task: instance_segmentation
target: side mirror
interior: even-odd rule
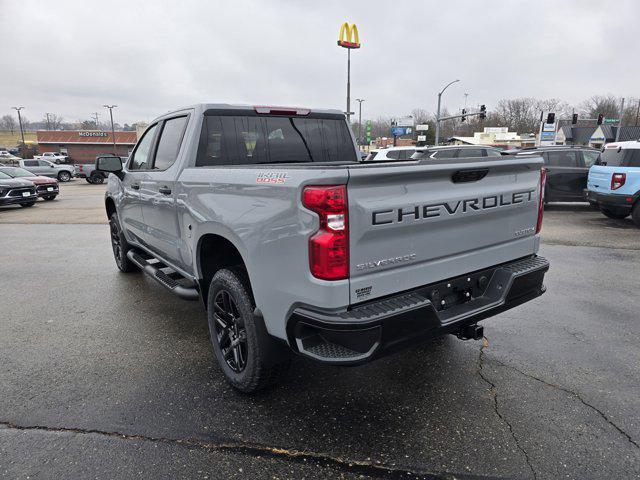
[[[105,156],[96,158],[95,168],[97,171],[109,173],[113,173],[120,177],[122,173],[123,167],[121,158],[116,156]]]

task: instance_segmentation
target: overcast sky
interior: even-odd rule
[[[116,122],[148,121],[167,110],[187,104],[202,102],[229,102],[345,108],[346,84],[346,51],[336,45],[340,24],[346,20],[357,23],[363,48],[352,52],[352,98],[364,98],[363,117],[401,116],[418,107],[435,112],[437,90],[453,79],[462,79],[444,95],[444,105],[451,110],[461,107],[467,92],[469,105],[486,104],[489,109],[498,99],[517,96],[558,97],[575,104],[597,93],[639,97],[640,63],[636,61],[640,2],[636,0],[514,1],[465,0],[399,1],[289,1],[281,0],[125,1],[121,2],[0,0],[3,21],[0,60],[3,71],[0,80],[0,115],[10,113],[13,105],[25,106],[24,115],[31,120],[41,119],[46,111],[58,114],[68,121],[83,120],[96,110],[107,118],[103,103],[117,104]]]

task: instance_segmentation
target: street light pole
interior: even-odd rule
[[[113,144],[114,151],[114,155],[117,155],[116,144],[114,125],[113,116],[113,108],[117,108],[117,105],[106,105],[106,104],[102,107],[108,108],[110,112],[111,127]]]
[[[47,122],[47,130],[51,130],[50,119],[50,113],[45,113]]]
[[[17,111],[19,122],[19,124],[21,135],[23,145],[25,144],[24,133],[21,117],[21,115],[20,111],[25,108],[23,107],[11,107]]]
[[[362,99],[356,99],[356,100],[359,104],[359,116],[358,137],[358,144],[360,144],[362,139],[362,103],[366,100]]]
[[[445,90],[450,86],[455,83],[460,81],[458,78],[445,86],[438,94],[437,110],[436,119],[435,145],[437,146],[439,144],[440,130],[440,121],[441,101],[441,97]]]

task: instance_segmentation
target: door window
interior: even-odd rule
[[[388,159],[397,160],[399,160],[401,157],[401,151],[399,150],[391,150],[393,151],[389,151],[386,156],[387,156]]]
[[[157,129],[157,123],[148,129],[140,141],[134,153],[131,158],[129,169],[132,170],[148,169],[152,147],[156,129]]]
[[[483,155],[483,150],[485,149],[477,148],[464,148],[466,149],[461,149],[459,154],[458,157],[461,158],[465,158],[482,157]]]
[[[578,151],[551,151],[547,153],[547,163],[549,166],[572,167],[578,167]]]
[[[502,155],[500,152],[500,151],[493,149],[486,149],[485,152],[486,152],[486,156],[491,157],[501,157]]]
[[[437,150],[435,154],[434,153],[433,158],[455,158],[460,150],[461,149],[444,149],[440,150]]]
[[[38,162],[39,166],[44,167],[48,167],[52,164],[50,162],[43,160],[39,160]]]
[[[25,167],[37,167],[38,165],[38,161],[36,160],[24,160],[23,163]]]
[[[175,161],[179,152],[184,132],[188,117],[184,116],[166,120],[163,126],[156,153],[153,170],[165,170],[171,166]]]
[[[583,156],[584,166],[588,168],[595,164],[600,154],[599,152],[595,151],[583,151],[582,154]]]

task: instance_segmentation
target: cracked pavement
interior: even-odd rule
[[[355,368],[334,368],[297,358],[285,385],[253,397],[240,396],[224,383],[208,343],[206,319],[199,304],[179,301],[142,275],[119,275],[112,262],[106,225],[0,224],[0,252],[3,278],[0,308],[0,478],[442,478],[592,479],[611,478],[640,478],[640,396],[639,313],[640,231],[618,248],[593,246],[594,239],[602,229],[612,243],[616,225],[596,218],[590,210],[550,210],[551,244],[543,244],[541,253],[551,260],[545,296],[484,322],[486,342],[463,342],[451,337]],[[565,226],[559,219],[561,214],[572,218]]]

